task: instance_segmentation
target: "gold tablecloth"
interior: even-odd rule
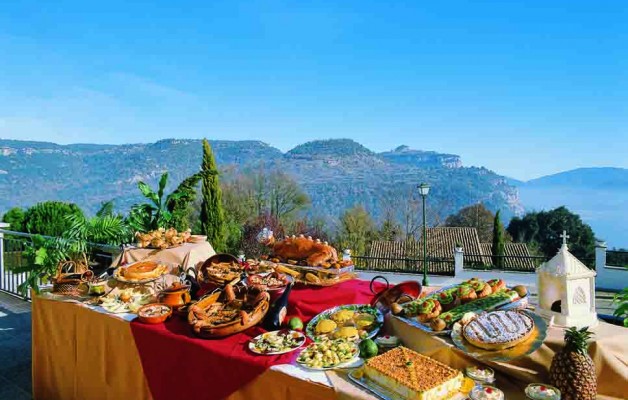
[[[129,322],[99,313],[75,303],[52,300],[34,296],[32,307],[32,342],[33,398],[39,400],[115,400],[126,399],[133,400],[152,399],[143,371],[140,359],[132,334]],[[311,400],[330,399],[334,397],[334,390],[330,387],[296,378],[278,371],[268,370],[250,383],[228,397],[228,400],[249,400],[254,399],[275,400],[296,399]],[[208,389],[220,382],[212,382],[208,376]],[[181,377],[181,384],[185,384],[185,377]],[[177,374],[176,365],[171,373]]]
[[[51,400],[152,399],[142,368],[139,355],[128,322],[93,311],[78,304],[53,300],[33,296],[32,312],[33,395],[35,399]],[[342,379],[331,377],[334,388],[293,377],[280,371],[268,370],[250,383],[231,395],[228,400],[263,399],[267,400],[300,399],[310,400],[339,398],[375,399]],[[626,399],[628,392],[628,329],[601,323],[595,330],[595,342],[591,344],[590,352],[597,366],[599,399]],[[547,382],[547,372],[554,352],[562,346],[562,331],[552,328],[548,333],[546,342],[537,352],[510,363],[490,363],[497,373],[497,384],[505,393],[508,400],[524,399],[522,391],[528,382]],[[454,367],[461,368],[477,362],[467,357],[442,338],[431,336],[394,318],[389,318],[386,327],[409,347]],[[173,373],[178,373],[173,365]]]
[[[196,243],[185,243],[180,246],[164,250],[154,249],[137,248],[133,247],[127,248],[113,261],[113,266],[117,266],[143,260],[153,260],[180,266],[185,270],[189,268],[194,268],[199,262],[203,262],[210,257],[216,254],[213,248],[209,242],[204,241]]]

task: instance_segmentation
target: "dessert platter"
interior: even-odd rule
[[[359,349],[356,343],[350,341],[345,339],[336,339],[332,340],[326,339],[319,342],[312,343],[302,350],[296,361],[301,366],[307,369],[316,370],[327,370],[345,366],[355,363],[359,358]]]
[[[526,287],[520,286],[511,289],[507,288],[505,282],[500,279],[493,279],[486,282],[474,278],[463,283],[442,288],[426,296],[400,304],[396,303],[391,305],[392,314],[407,323],[432,334],[438,334],[449,335],[454,324],[461,319],[468,313],[480,313],[497,309],[503,310],[508,309],[522,309],[528,306],[528,295]]]
[[[546,336],[547,327],[545,321],[539,316],[531,312],[516,310],[499,310],[467,316],[454,326],[451,336],[452,340],[456,346],[468,355],[482,361],[508,361],[533,352],[541,346]]]
[[[306,341],[306,338],[304,334],[300,332],[286,329],[287,330],[281,330],[268,332],[261,334],[254,338],[249,343],[249,349],[256,354],[265,355],[275,355],[287,353],[296,350],[304,345]]]
[[[160,228],[155,230],[143,233],[139,232],[134,233],[137,240],[136,247],[140,248],[157,249],[162,250],[179,246],[184,243],[190,240],[191,236],[191,230],[189,229],[183,232],[179,232],[173,228],[166,229]]]
[[[401,346],[367,360],[362,368],[352,371],[349,375],[350,380],[361,387],[383,399],[426,400],[461,400],[466,398],[474,385],[473,381],[464,377],[461,372],[446,365],[402,346]]]
[[[195,334],[200,337],[209,339],[222,337],[241,332],[255,325],[261,321],[269,310],[270,294],[258,286],[237,286],[227,285],[222,289],[202,298],[194,304],[188,307],[188,322]]]
[[[383,315],[380,311],[369,305],[361,304],[353,304],[334,307],[324,311],[315,316],[306,326],[306,333],[308,337],[315,341],[321,341],[331,339],[345,339],[353,342],[373,337],[379,332],[384,320]]]
[[[121,282],[135,284],[142,284],[152,282],[168,272],[168,266],[157,261],[144,260],[146,261],[140,261],[124,266],[119,267],[114,271],[113,276],[115,279]]]

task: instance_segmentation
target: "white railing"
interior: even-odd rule
[[[7,230],[8,224],[0,222],[0,292],[7,293],[25,299],[30,299],[30,291],[25,295],[19,293],[18,288],[28,278],[28,273],[24,272],[18,273],[13,271],[13,268],[26,265],[27,261],[24,256],[24,252],[35,235],[26,233]],[[102,250],[106,253],[116,254],[120,251],[120,247],[106,245],[94,244],[90,243],[90,248]],[[45,238],[52,238],[48,236],[41,236]]]

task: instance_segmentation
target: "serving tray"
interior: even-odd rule
[[[534,326],[532,334],[526,341],[508,349],[498,350],[486,350],[474,346],[466,340],[462,334],[462,326],[458,323],[454,324],[451,335],[452,340],[455,345],[466,354],[480,361],[493,361],[506,362],[532,353],[538,349],[543,343],[547,335],[547,323],[537,314],[532,312],[522,311],[532,318],[534,322]]]
[[[432,330],[429,324],[424,324],[413,318],[393,315],[394,317],[408,324],[432,335],[437,335],[448,336],[452,333],[452,329],[448,329],[436,332]],[[494,308],[485,310],[485,311],[504,310],[525,309],[529,303],[529,294],[525,294],[527,295],[514,301]],[[455,284],[443,287],[427,295],[426,297],[434,295],[460,285]]]
[[[367,377],[366,375],[362,374],[360,370],[353,370],[348,375],[351,382],[371,393],[383,400],[412,400],[409,398],[404,397],[381,386]],[[465,392],[461,391],[448,399],[449,400],[462,400],[467,399],[469,392]],[[463,386],[469,386],[466,382]],[[464,377],[465,381],[469,379]],[[470,387],[473,387],[472,383]]]
[[[366,338],[371,338],[375,337],[383,325],[384,319],[383,314],[378,310],[367,304],[352,304],[348,305],[344,305],[338,306],[325,310],[314,317],[307,325],[305,331],[307,336],[314,341],[317,341],[318,335],[315,334],[315,328],[319,320],[324,319],[330,319],[330,316],[340,310],[351,310],[357,312],[363,312],[371,314],[375,316],[375,322],[376,326],[370,331]]]

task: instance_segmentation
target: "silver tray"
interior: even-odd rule
[[[448,336],[452,333],[452,329],[448,329],[436,332],[432,330],[430,326],[422,323],[413,318],[409,318],[395,315],[394,317],[408,324],[432,335],[437,335]],[[529,303],[529,294],[525,294],[527,295],[514,301],[486,311],[501,310],[526,309]],[[443,287],[436,291],[430,293],[428,296],[430,296],[452,288],[460,284],[454,284]]]
[[[364,375],[359,376],[358,370],[353,370],[348,375],[349,379],[355,384],[368,392],[372,393],[377,397],[384,400],[411,400],[408,398],[404,397],[381,386]],[[468,398],[466,394],[461,392],[449,398],[448,400],[463,400]]]
[[[466,354],[480,361],[492,361],[507,362],[532,353],[538,349],[543,343],[547,335],[547,324],[540,315],[527,311],[523,311],[533,319],[535,325],[531,337],[525,341],[509,349],[497,350],[486,350],[474,346],[467,341],[462,334],[461,327],[459,323],[454,324],[454,328],[451,335],[452,340],[455,345]]]
[[[370,330],[366,338],[370,339],[376,336],[384,323],[384,316],[379,310],[367,304],[349,304],[347,305],[336,306],[323,311],[312,318],[305,328],[305,333],[311,340],[316,341],[320,340],[316,334],[315,336],[314,330],[319,320],[324,319],[329,319],[329,316],[338,311],[346,309],[359,312],[362,310],[367,309],[370,311],[361,311],[366,312],[375,316],[376,327]]]

